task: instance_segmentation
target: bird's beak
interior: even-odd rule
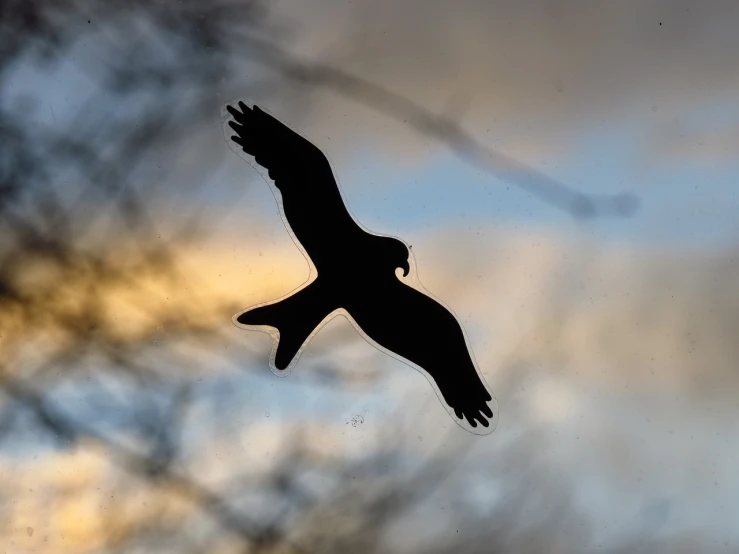
[[[410,269],[410,265],[408,261],[407,260],[400,266],[403,270],[403,276],[406,277],[409,273]]]

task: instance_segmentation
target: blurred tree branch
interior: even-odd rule
[[[258,481],[248,475],[231,475],[221,487],[208,487],[185,470],[184,423],[191,414],[195,393],[189,375],[208,369],[192,350],[217,355],[228,341],[226,326],[236,307],[185,272],[178,257],[179,250],[205,240],[209,227],[198,204],[179,205],[175,228],[165,231],[153,208],[157,201],[169,202],[177,191],[158,188],[167,180],[159,156],[184,152],[189,138],[217,117],[223,80],[235,58],[251,60],[277,71],[281,78],[252,85],[256,88],[280,87],[283,78],[339,93],[413,126],[418,131],[441,141],[467,162],[507,178],[550,203],[577,215],[627,212],[632,205],[627,196],[594,198],[574,191],[481,144],[460,125],[382,87],[322,63],[303,60],[277,45],[289,31],[269,20],[264,4],[254,1],[50,0],[7,0],[0,4],[0,255],[0,387],[4,394],[0,408],[0,446],[7,452],[51,439],[60,452],[92,442],[105,450],[110,461],[153,488],[165,487],[212,517],[218,528],[203,540],[211,546],[224,530],[237,539],[237,551],[274,551],[280,547],[297,552],[379,550],[380,532],[399,514],[418,505],[442,485],[469,443],[460,442],[429,454],[430,461],[413,472],[404,471],[403,452],[397,438],[409,429],[390,430],[384,436],[384,450],[361,462],[322,459],[310,450],[312,438],[298,426],[287,440],[291,451]],[[68,68],[71,63],[81,84],[93,88],[74,113],[52,114],[53,123],[34,116],[34,99],[18,97],[19,83],[41,73]],[[130,534],[110,532],[108,548],[136,550],[153,533],[157,520],[135,527]],[[307,489],[298,478],[308,470],[329,474],[334,483],[331,494],[322,496]],[[265,493],[279,509],[270,514],[236,508],[240,498]],[[83,37],[94,45],[90,63],[75,62],[70,53]],[[194,526],[185,516],[168,536],[173,541]],[[177,186],[198,190],[204,177],[194,174]],[[168,293],[185,289],[188,295],[170,303]],[[217,438],[211,435],[197,450],[213,449]],[[340,371],[332,371],[331,387],[341,385]],[[219,159],[201,170],[215,173]],[[196,548],[182,539],[182,548]]]

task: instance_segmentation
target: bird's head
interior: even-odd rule
[[[387,252],[392,263],[393,269],[402,268],[404,277],[408,275],[410,271],[409,256],[409,250],[405,243],[398,239],[391,237],[386,237],[387,241],[388,241]]]

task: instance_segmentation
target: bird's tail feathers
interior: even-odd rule
[[[337,307],[327,301],[325,294],[318,291],[318,285],[314,282],[288,297],[273,303],[248,309],[234,318],[235,323],[241,326],[255,328],[271,328],[277,331],[277,334],[270,332],[275,342],[272,354],[271,363],[277,371],[284,372],[296,362],[304,347],[316,331],[321,322]]]

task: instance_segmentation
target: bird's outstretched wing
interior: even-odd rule
[[[363,333],[385,350],[406,360],[424,371],[460,423],[466,418],[474,433],[487,433],[494,429],[494,419],[497,406],[482,377],[478,372],[467,344],[462,327],[455,317],[448,309],[431,297],[399,280],[388,279],[370,300],[358,297],[348,308],[348,312]]]
[[[231,139],[247,153],[255,158],[256,163],[267,169],[270,177],[281,194],[283,210],[289,226],[316,266],[320,268],[322,256],[335,256],[350,246],[365,233],[352,218],[345,206],[327,158],[318,147],[258,107],[251,108],[239,101],[238,109],[231,106],[226,106],[233,119],[229,124],[235,133]]]

